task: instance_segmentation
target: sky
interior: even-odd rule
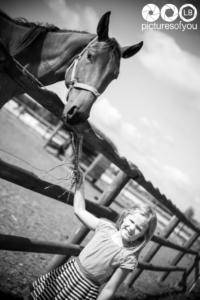
[[[119,78],[112,82],[103,94],[97,100],[91,111],[90,121],[108,135],[115,143],[121,155],[126,157],[139,167],[146,179],[151,181],[164,194],[183,212],[190,206],[194,207],[196,219],[200,221],[200,189],[199,180],[200,160],[199,156],[200,150],[199,130],[200,126],[200,26],[200,7],[199,0],[153,1],[160,10],[164,5],[169,3],[173,4],[179,9],[185,4],[193,4],[197,10],[197,17],[192,22],[185,22],[178,16],[174,22],[167,22],[160,17],[156,22],[147,22],[142,16],[143,7],[152,1],[145,0],[33,0],[1,0],[0,7],[12,17],[25,17],[30,21],[49,22],[62,28],[84,30],[95,33],[98,21],[105,12],[111,10],[109,33],[110,37],[115,37],[122,47],[144,41],[144,45],[140,52],[130,59],[122,59]],[[66,89],[63,82],[48,87],[54,91],[65,101]],[[151,24],[163,25],[162,29],[147,29],[143,31],[143,27]],[[166,24],[174,24],[174,28],[170,30],[166,28]],[[189,12],[186,6],[185,15]],[[170,11],[166,16],[170,17]],[[179,26],[185,26],[185,30]]]

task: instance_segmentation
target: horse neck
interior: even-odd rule
[[[75,56],[85,47],[94,36],[93,34],[70,31],[53,31],[47,28],[46,32],[42,33],[30,46],[17,56],[17,58],[22,65],[26,66],[26,68],[34,74],[45,84],[51,84],[64,79],[65,72]],[[10,53],[18,46],[23,38],[32,28],[22,24],[16,24],[16,22],[0,11],[0,40]]]
[[[94,36],[94,35],[89,33],[73,32],[63,32],[48,32],[43,42],[43,44],[40,62],[37,73],[38,77],[46,84],[50,84],[62,80],[64,80],[65,72],[67,68],[71,63],[76,55],[81,52],[82,49],[87,46],[87,45]]]
[[[8,17],[2,12],[0,10],[0,39],[1,41],[9,52],[12,53],[12,50],[16,48],[20,41],[23,37],[23,36],[31,29],[26,27],[18,25],[13,20]]]

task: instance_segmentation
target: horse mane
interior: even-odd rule
[[[2,14],[2,16],[10,21],[11,21],[18,25],[24,26],[29,28],[33,28],[37,27],[43,29],[44,29],[48,32],[70,32],[85,33],[89,33],[86,31],[71,30],[65,29],[61,29],[55,25],[53,24],[45,23],[45,24],[41,22],[30,22],[25,18],[21,17],[17,18],[14,19],[9,16],[4,12],[1,9],[0,11],[0,17]]]
[[[52,24],[46,23],[46,24],[39,22],[30,22],[25,18],[21,18],[23,17],[13,19],[0,9],[0,16],[1,16],[12,22],[13,22],[17,25],[25,26],[26,27],[32,29],[38,28],[43,30],[46,32],[69,32],[82,33],[86,34],[90,32],[84,31],[73,30],[65,29],[61,29],[58,27]],[[120,57],[121,55],[120,47],[117,41],[113,38],[109,38],[106,43],[104,47],[108,47],[115,53]]]

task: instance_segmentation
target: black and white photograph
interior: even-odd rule
[[[196,0],[154,0],[1,0],[0,5],[0,234],[0,299],[7,300],[193,300],[200,298],[200,136],[200,2]]]

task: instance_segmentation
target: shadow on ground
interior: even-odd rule
[[[2,291],[0,291],[0,299],[3,300],[23,300],[23,298],[15,295],[11,293],[7,293]]]

